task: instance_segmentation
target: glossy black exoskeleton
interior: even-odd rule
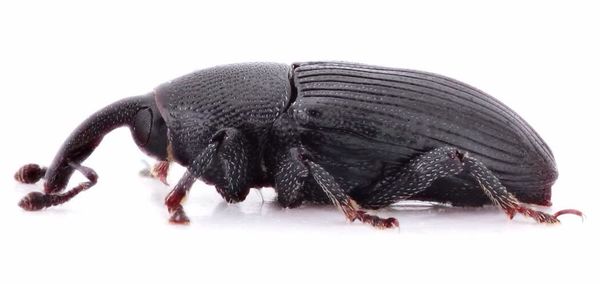
[[[558,223],[557,216],[566,213],[581,214],[575,210],[564,210],[552,215],[528,208],[522,202],[550,206],[551,187],[558,176],[553,155],[539,135],[517,114],[499,101],[477,89],[455,80],[434,74],[416,71],[337,62],[311,62],[289,65],[266,63],[233,64],[202,70],[161,85],[148,95],[124,99],[99,111],[81,124],[66,141],[48,169],[32,164],[24,166],[16,175],[18,181],[32,183],[45,177],[44,193],[32,193],[21,199],[20,206],[27,210],[37,210],[62,203],[95,184],[97,176],[93,170],[80,165],[92,152],[105,134],[120,126],[130,126],[135,142],[142,150],[160,161],[151,172],[165,182],[169,162],[177,162],[188,170],[165,200],[173,223],[188,223],[181,202],[197,178],[213,185],[228,203],[243,201],[251,188],[267,186],[275,188],[278,203],[285,207],[295,207],[305,203],[331,203],[339,207],[349,220],[358,220],[382,228],[398,226],[395,218],[381,218],[367,213],[362,209],[376,209],[407,199],[441,202],[461,206],[479,206],[491,203],[498,205],[511,217],[520,213],[545,223]],[[79,170],[91,180],[62,193],[75,169]]]

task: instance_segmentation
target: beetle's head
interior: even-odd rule
[[[146,107],[141,109],[136,113],[129,126],[134,140],[140,149],[142,150],[147,154],[160,160],[166,160],[168,155],[167,150],[168,145],[167,134],[167,126],[154,103]]]

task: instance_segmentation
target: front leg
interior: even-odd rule
[[[170,166],[171,161],[167,160],[162,160],[157,162],[152,166],[151,166],[147,164],[147,168],[144,169],[140,171],[140,175],[146,177],[148,177],[156,179],[162,182],[163,184],[168,185],[167,179],[168,173]]]
[[[247,154],[248,152],[246,140],[241,132],[232,128],[227,128],[219,131],[212,137],[207,147],[192,162],[187,168],[187,171],[167,197],[165,203],[171,215],[169,222],[179,224],[187,224],[189,221],[181,204],[184,199],[197,178],[203,178],[213,165],[219,165],[221,168],[215,171],[221,175],[217,180],[216,185],[217,190],[227,202],[236,202],[244,200],[249,191],[248,160]]]
[[[249,157],[250,149],[245,135],[239,130],[232,128],[226,128],[217,132],[211,140],[219,144],[218,149],[212,159],[217,159],[217,164],[221,164],[221,172],[222,178],[214,184],[219,193],[227,202],[232,203],[240,202],[244,200],[248,194],[250,189],[249,162]]]

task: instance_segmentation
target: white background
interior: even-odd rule
[[[598,283],[598,160],[599,37],[600,11],[591,1],[499,1],[494,4],[477,1],[408,2],[346,1],[338,3],[303,1],[265,3],[256,0],[239,2],[220,1],[216,4],[129,2],[86,4],[81,1],[19,1],[0,3],[0,85],[2,137],[0,151],[0,283],[151,283],[241,283],[411,283],[415,282],[530,283]],[[24,212],[15,205],[25,193],[41,189],[41,185],[17,185],[11,175],[23,164],[33,162],[48,165],[70,131],[95,110],[124,97],[146,93],[158,84],[194,70],[226,63],[254,61],[292,62],[307,60],[342,60],[431,71],[457,78],[491,93],[521,114],[544,138],[555,154],[561,176],[554,188],[554,206],[547,211],[576,207],[588,215],[584,223],[574,216],[564,216],[562,226],[539,225],[520,217],[510,221],[496,208],[471,209],[403,206],[381,211],[381,215],[398,217],[402,228],[383,232],[364,225],[346,223],[341,213],[330,207],[306,207],[285,211],[273,204],[273,190],[264,189],[265,204],[253,190],[245,203],[227,206],[212,189],[197,182],[185,207],[192,222],[188,227],[169,226],[162,201],[169,189],[158,182],[137,176],[145,158],[132,142],[125,128],[110,134],[86,163],[100,174],[99,184],[65,205],[34,213]],[[174,185],[183,170],[177,167],[168,180]],[[76,173],[74,181],[84,180]]]

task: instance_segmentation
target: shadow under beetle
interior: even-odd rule
[[[34,183],[44,177],[44,193],[31,192],[18,203],[24,210],[38,210],[63,203],[97,183],[97,173],[81,164],[100,143],[104,135],[120,126],[129,126],[136,144],[147,154],[159,160],[151,173],[165,183],[170,162],[176,162],[188,169],[166,198],[171,223],[189,223],[181,203],[197,178],[212,184],[227,202],[242,202],[253,187],[274,187],[280,206],[293,208],[305,203],[327,203],[336,205],[350,221],[358,220],[380,228],[398,227],[398,220],[369,214],[363,209],[378,209],[403,200],[421,200],[447,203],[457,206],[480,206],[491,203],[501,207],[511,219],[517,212],[543,223],[557,223],[559,215],[567,213],[582,215],[578,210],[563,210],[552,215],[526,207],[523,203],[551,206],[551,187],[557,177],[554,158],[549,148],[536,132],[517,114],[499,101],[477,89],[452,79],[431,73],[340,62],[309,62],[290,65],[271,63],[232,64],[201,70],[161,85],[149,94],[118,101],[97,112],[81,124],[66,141],[48,169],[32,164],[23,166],[14,176],[19,182]],[[90,180],[61,193],[76,169]]]

